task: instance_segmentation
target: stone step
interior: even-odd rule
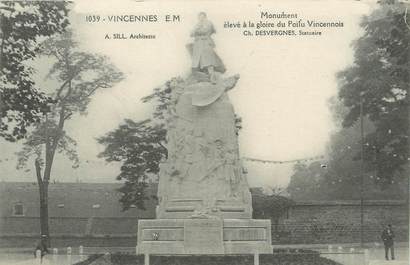
[[[409,265],[409,261],[403,260],[370,260],[369,263],[369,265]]]

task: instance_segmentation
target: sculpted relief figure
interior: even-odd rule
[[[226,78],[221,76],[225,71],[224,65],[214,50],[215,45],[211,37],[215,30],[213,25],[206,17],[206,13],[200,13],[198,22],[191,34],[195,42],[191,45],[192,65],[192,72],[187,78],[171,85],[171,93],[166,117],[167,129],[167,143],[168,157],[160,165],[160,179],[158,195],[160,202],[157,212],[158,218],[167,218],[174,216],[184,216],[184,218],[194,218],[191,216],[218,216],[225,207],[232,212],[240,206],[246,207],[246,214],[241,215],[250,218],[251,210],[250,192],[240,159],[234,110],[227,93],[231,89],[236,85],[240,75],[231,76]]]

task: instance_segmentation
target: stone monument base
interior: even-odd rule
[[[255,255],[272,253],[271,238],[271,220],[242,219],[230,219],[210,218],[208,219],[161,219],[139,220],[138,225],[138,242],[136,250],[137,254],[154,255],[221,255],[250,254]]]

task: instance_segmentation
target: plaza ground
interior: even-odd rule
[[[334,244],[329,250],[329,246],[323,245],[297,245],[275,246],[275,248],[301,248],[314,250],[320,252],[322,257],[328,258],[338,262],[344,265],[359,265],[364,264],[365,255],[364,254],[364,250],[358,247],[358,244],[346,244],[340,245]],[[78,249],[73,248],[71,256],[67,255],[66,249],[59,249],[59,255],[46,255],[46,261],[42,264],[48,264],[52,265],[56,264],[61,265],[70,265],[85,259],[87,255],[97,253],[105,253],[109,252],[113,253],[118,252],[131,253],[135,253],[135,248],[125,248],[107,247],[103,248],[97,247],[84,247],[84,255],[82,256],[78,255]],[[20,265],[24,265],[33,264],[33,249],[23,248],[0,248],[0,265],[9,265],[13,264]],[[395,249],[396,257],[396,262],[391,261],[387,264],[395,265],[408,264],[409,258],[409,249],[406,243],[398,243]],[[365,246],[369,251],[369,257],[370,265],[384,265],[384,250],[383,246],[376,246]]]

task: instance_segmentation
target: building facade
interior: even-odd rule
[[[140,210],[135,207],[123,212],[119,199],[122,195],[117,191],[121,184],[95,183],[49,183],[49,221],[50,235],[53,246],[84,245],[111,245],[113,240],[120,246],[132,246],[136,244],[137,225],[138,219],[155,217],[155,208],[157,202],[153,199],[145,202],[146,210]],[[33,245],[40,235],[39,205],[39,195],[37,183],[7,182],[0,182],[0,247],[25,247]],[[151,185],[150,189],[156,190],[156,185]],[[147,191],[151,193],[156,191]]]

